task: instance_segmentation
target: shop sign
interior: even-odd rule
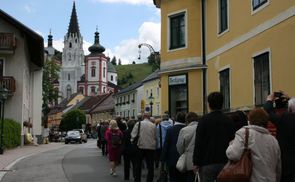
[[[177,85],[186,84],[186,75],[177,75],[179,76],[175,76],[169,77],[169,85]]]

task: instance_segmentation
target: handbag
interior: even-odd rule
[[[244,150],[242,155],[239,161],[229,161],[224,167],[219,174],[217,178],[217,181],[220,182],[249,182],[251,177],[252,169],[251,151],[248,147],[249,129],[247,128],[245,128],[245,139]]]
[[[138,151],[138,143],[140,135],[140,128],[141,122],[140,120],[138,126],[138,130],[137,134],[132,143],[132,148],[134,149],[131,149],[135,152],[137,149]]]
[[[185,172],[186,170],[186,152],[184,152],[179,158],[177,162],[176,167],[180,172]]]

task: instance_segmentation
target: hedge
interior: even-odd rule
[[[12,148],[20,145],[21,143],[21,127],[20,123],[17,122],[11,119],[4,119],[4,132],[3,138],[4,144],[4,148]],[[0,121],[0,129],[1,129],[2,123],[2,121]],[[1,133],[1,130],[0,131]]]

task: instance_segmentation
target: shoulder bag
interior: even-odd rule
[[[220,182],[249,182],[251,177],[252,169],[251,151],[248,147],[249,129],[247,128],[245,128],[245,139],[244,150],[242,155],[239,161],[229,161],[224,167],[219,174],[217,178],[217,181]]]

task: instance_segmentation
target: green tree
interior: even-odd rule
[[[150,54],[148,57],[148,62],[151,66],[152,64],[152,71],[156,71],[155,70],[160,68],[160,56],[159,52],[157,52]]]
[[[81,129],[83,124],[86,124],[86,116],[84,112],[78,109],[77,109],[70,111],[62,116],[61,122],[59,128],[63,131],[67,131],[75,129]]]
[[[111,62],[113,65],[117,65],[117,61],[115,56],[114,56],[111,61]]]
[[[47,59],[43,67],[43,71],[42,86],[43,89],[42,92],[43,106],[42,104],[43,120],[43,125],[46,125],[47,123],[48,118],[48,114],[50,111],[49,105],[52,105],[58,98],[58,90],[55,88],[54,87],[53,82],[57,80],[58,80],[59,76],[60,67],[55,61],[57,60],[51,59]]]
[[[132,64],[136,64],[135,60],[134,62],[133,60]]]
[[[121,60],[122,59],[119,59],[118,64],[118,65],[122,65]]]

